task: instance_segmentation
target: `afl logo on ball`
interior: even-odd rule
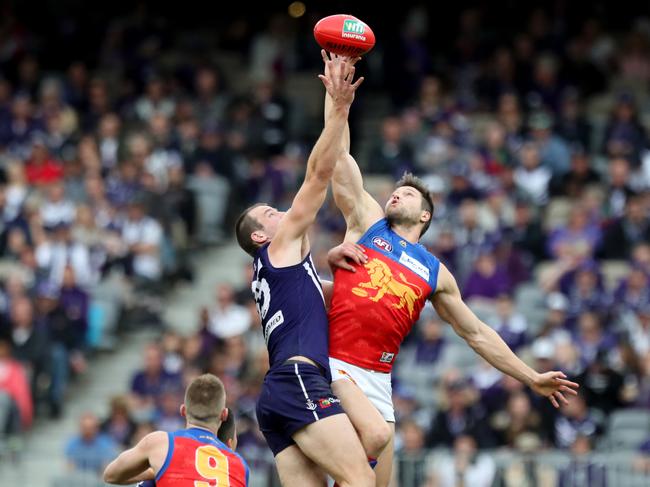
[[[388,252],[391,252],[393,248],[391,244],[382,238],[377,236],[378,237],[374,237],[372,241],[374,245]]]

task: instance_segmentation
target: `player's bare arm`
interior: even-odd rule
[[[103,475],[103,479],[106,483],[120,485],[129,485],[137,481],[146,480],[150,480],[150,474],[155,470],[149,470],[152,468],[160,468],[161,465],[152,465],[151,457],[164,459],[164,453],[160,451],[163,447],[166,451],[168,441],[166,432],[157,431],[147,435],[139,442],[134,447],[123,452],[112,462],[106,468]],[[153,463],[158,463],[155,459]]]
[[[275,266],[287,266],[300,262],[308,250],[303,244],[304,238],[308,229],[313,222],[326,197],[327,187],[332,177],[336,163],[342,151],[341,140],[346,125],[350,106],[353,101],[356,89],[363,81],[363,77],[354,82],[354,66],[343,61],[335,66],[329,66],[325,74],[319,76],[332,100],[332,108],[325,122],[325,126],[309,157],[305,179],[290,208],[278,227],[278,232],[269,247],[269,255]]]
[[[350,138],[349,127],[346,121],[342,142],[343,150],[335,168],[332,182],[334,198],[337,206],[341,211],[346,221],[347,228],[345,240],[353,242],[358,240],[372,224],[384,217],[383,210],[377,201],[364,189],[362,174],[355,159],[350,154]],[[336,66],[344,61],[353,65],[361,58],[346,58],[331,54],[331,60],[326,51],[322,50],[321,52],[325,66],[325,73],[332,66]],[[332,97],[326,92],[324,113],[326,120],[331,112],[333,105]]]
[[[531,368],[515,355],[496,332],[477,317],[462,300],[460,291],[454,278],[445,266],[441,264],[438,279],[438,288],[432,299],[432,303],[441,318],[451,324],[457,334],[463,338],[473,349],[493,366],[503,372],[517,379],[530,387],[536,392],[548,398],[556,408],[561,404],[568,404],[564,394],[576,395],[577,384],[566,379],[565,373],[554,371],[540,374]]]

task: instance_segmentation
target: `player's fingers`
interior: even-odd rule
[[[560,391],[556,391],[554,394],[559,400],[559,401],[565,405],[569,404],[568,403],[568,401]]]
[[[332,84],[328,77],[323,75],[318,75],[319,78],[323,83],[325,87],[325,88],[329,90],[331,88]]]
[[[579,384],[576,383],[568,380],[562,379],[556,379],[556,382],[564,386],[565,386],[576,389],[579,388]]]
[[[362,84],[365,78],[364,77],[360,77],[355,83],[350,86],[355,90]]]
[[[548,397],[550,398],[549,399],[552,404],[555,408],[559,408],[559,405],[556,400],[554,396],[552,395]]]
[[[561,386],[559,389],[560,391],[577,396],[578,394],[576,390],[566,386]]]
[[[344,252],[345,257],[355,261],[356,263],[361,264],[360,256],[355,252],[352,250]]]
[[[355,268],[348,263],[344,260],[337,266],[345,270],[351,271],[352,272],[356,272]]]

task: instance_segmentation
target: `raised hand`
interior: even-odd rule
[[[559,408],[560,404],[565,405],[569,403],[563,394],[577,395],[577,389],[579,385],[566,379],[566,374],[556,371],[552,371],[538,375],[531,385],[532,389],[539,394],[548,398],[555,408]]]
[[[350,260],[355,262],[360,265],[364,264],[369,260],[362,246],[351,242],[345,242],[331,249],[328,253],[328,263],[332,269],[338,267],[352,272],[356,272],[355,268],[347,261]]]
[[[335,66],[341,63],[341,62],[345,62],[352,66],[354,66],[362,57],[353,57],[341,56],[333,53],[329,53],[322,48],[321,54],[324,64],[324,72],[325,76],[329,76],[329,66]]]
[[[365,78],[361,77],[353,84],[355,69],[354,65],[359,58],[352,59],[340,57],[333,59],[328,59],[324,51],[322,51],[325,63],[325,69],[323,74],[319,76],[332,100],[334,106],[345,107],[349,107],[353,101],[356,89],[360,86]]]

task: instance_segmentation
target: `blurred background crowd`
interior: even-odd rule
[[[383,204],[395,180],[406,170],[424,177],[435,197],[434,220],[422,243],[453,272],[470,307],[538,371],[560,369],[581,384],[580,395],[560,411],[484,363],[427,307],[399,354],[393,385],[397,422],[395,485],[432,487],[461,485],[600,486],[650,482],[650,16],[606,2],[583,4],[561,1],[490,8],[487,2],[448,12],[431,5],[410,3],[395,16],[360,7],[353,12],[373,27],[379,43],[358,68],[367,77],[351,111],[352,153],[362,166],[369,189]],[[229,407],[237,412],[240,450],[261,486],[272,482],[272,457],[255,425],[254,405],[268,361],[249,287],[251,267],[243,263],[238,276],[225,275],[183,333],[161,319],[166,297],[180,281],[193,281],[192,254],[203,249],[233,247],[231,222],[240,209],[256,200],[286,208],[302,178],[307,156],[321,128],[323,92],[316,77],[321,60],[310,30],[321,16],[350,9],[344,5],[268,5],[255,17],[230,5],[217,19],[201,19],[199,3],[190,2],[182,12],[140,1],[123,10],[103,4],[85,13],[83,2],[44,3],[38,19],[30,17],[29,2],[8,2],[0,20],[0,457],[29,432],[33,422],[64,415],[70,383],[87,372],[98,352],[109,352],[144,325],[156,325],[160,338],[146,345],[127,391],[111,400],[108,416],[86,413],[64,448],[70,469],[98,473],[114,454],[155,429],[172,430],[184,426],[177,409],[187,380],[206,370],[219,376],[227,386]],[[329,200],[314,230],[314,259],[324,279],[330,276],[325,252],[343,240],[344,222]]]

